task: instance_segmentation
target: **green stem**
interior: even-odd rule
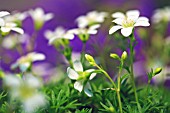
[[[134,36],[130,37],[130,63],[131,73],[130,71],[131,75],[130,73],[131,77],[132,85],[134,92],[135,98],[139,112],[141,113],[141,107],[138,100],[138,96],[136,90],[135,82],[133,68],[133,59],[134,51],[133,44],[134,40]]]
[[[119,105],[120,113],[123,113],[122,109],[122,105],[120,95],[120,89],[118,88],[117,87],[113,80],[112,79],[106,71],[101,68],[101,67],[96,64],[95,66],[100,69],[103,73],[110,81],[115,89],[116,89],[117,97]],[[119,77],[119,79],[120,79],[120,78]]]
[[[83,42],[83,46],[82,50],[81,59],[82,64],[84,65],[85,57],[85,52],[86,46],[86,42]]]

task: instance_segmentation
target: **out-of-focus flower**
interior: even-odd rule
[[[50,20],[55,16],[51,13],[49,13],[45,14],[44,10],[41,8],[36,8],[35,10],[31,9],[29,12],[29,13],[34,21],[35,27],[36,31],[37,30],[41,29],[45,22]]]
[[[21,44],[26,42],[27,38],[28,38],[26,34],[21,35],[19,34],[11,34],[7,36],[3,39],[2,46],[7,49],[11,49],[15,47],[16,45],[21,43]]]
[[[5,11],[0,11],[0,26],[4,26],[5,24],[4,17],[10,14],[9,12]]]
[[[4,18],[6,22],[13,22],[17,24],[19,26],[23,25],[22,24],[22,22],[28,15],[28,13],[26,12],[20,13],[22,12],[14,12],[13,14],[9,15]]]
[[[46,102],[45,96],[37,90],[42,86],[42,85],[41,81],[37,78],[31,75],[23,76],[26,77],[22,79],[22,78],[12,75],[7,75],[3,78],[3,82],[4,84],[8,89],[12,99],[14,99],[18,100],[22,103],[23,107],[23,110],[27,113],[34,113],[37,108],[45,106]]]
[[[102,12],[92,11],[88,13],[86,13],[88,14],[84,16],[83,14],[83,16],[79,16],[76,20],[78,24],[78,27],[83,28],[96,24],[98,24],[104,22],[104,20],[108,14],[106,12]]]
[[[29,69],[33,62],[37,61],[41,61],[45,59],[45,55],[41,53],[32,52],[30,53],[26,54],[28,55],[23,56],[18,59],[17,60],[14,64],[12,64],[11,68],[13,69],[19,67],[22,72],[24,72],[28,69]]]
[[[45,33],[45,37],[49,40],[49,44],[56,43],[54,42],[59,43],[63,45],[68,44],[68,40],[72,40],[74,37],[73,33],[71,33],[67,31],[62,27],[57,27],[54,32],[53,32],[49,30],[48,29]]]
[[[24,34],[24,30],[16,26],[18,25],[14,23],[5,23],[4,26],[1,26],[1,31],[2,31],[4,35],[8,34],[11,30],[17,32],[21,34]]]
[[[75,61],[73,64],[74,69],[73,69],[69,67],[67,69],[67,73],[69,78],[73,80],[76,80],[74,84],[74,88],[80,92],[82,92],[83,88],[84,89],[85,94],[90,97],[94,96],[93,95],[93,93],[91,91],[91,87],[89,82],[88,81],[93,79],[96,75],[96,73],[91,73],[95,70],[93,69],[89,69],[84,71],[83,68],[83,67],[80,61]]]
[[[130,36],[134,27],[141,26],[148,26],[150,25],[149,20],[148,18],[144,17],[139,17],[140,13],[138,10],[129,10],[131,11],[127,11],[125,16],[123,13],[119,12],[113,13],[112,16],[113,18],[117,18],[111,22],[113,22],[117,24],[119,24],[114,26],[109,30],[109,34],[112,34],[118,30],[121,29],[121,31],[122,35],[126,37]]]
[[[158,23],[162,21],[169,22],[170,20],[170,7],[166,7],[164,8],[155,10],[154,15],[153,13],[152,19],[153,23]]]
[[[85,42],[89,39],[89,35],[93,34],[91,35],[97,34],[97,29],[101,26],[98,24],[91,26],[88,28],[77,28],[69,30],[68,32],[72,33],[79,36],[80,39],[84,42]]]

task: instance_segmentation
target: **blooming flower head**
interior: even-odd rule
[[[54,42],[59,43],[63,45],[68,44],[68,40],[72,40],[74,37],[75,36],[71,33],[67,31],[62,27],[57,27],[54,32],[53,32],[49,30],[48,29],[45,33],[45,37],[49,40],[49,44],[56,43]]]
[[[25,43],[28,37],[26,34],[21,35],[19,34],[11,34],[7,36],[3,39],[2,44],[2,46],[7,49],[11,49],[15,47],[19,44],[21,44]]]
[[[153,18],[152,16],[152,20],[154,23],[158,23],[162,21],[169,22],[170,20],[170,7],[164,7],[166,8],[158,9],[154,12]]]
[[[78,27],[82,28],[92,26],[90,25],[98,24],[104,22],[104,20],[108,14],[106,12],[102,12],[92,11],[88,13],[86,14],[88,15],[83,16],[79,16],[76,20],[78,24]]]
[[[45,14],[43,9],[41,8],[37,8],[34,10],[31,9],[29,12],[31,16],[34,21],[36,31],[37,30],[38,30],[43,26],[45,22],[50,20],[55,16],[51,13],[49,13]]]
[[[4,17],[10,14],[9,12],[5,11],[0,11],[0,26],[4,26],[5,24]]]
[[[23,77],[26,77],[24,78],[23,79],[17,76],[11,75],[6,75],[3,79],[4,86],[6,86],[8,88],[11,98],[18,100],[22,103],[23,107],[23,110],[27,113],[33,113],[36,109],[45,105],[46,104],[46,100],[44,95],[37,90],[42,86],[41,81],[37,78],[31,75],[27,75]]]
[[[83,67],[80,61],[75,61],[73,64],[74,69],[73,69],[69,67],[67,69],[67,73],[69,78],[73,80],[75,80],[74,87],[74,88],[80,92],[82,92],[83,88],[85,93],[85,94],[90,97],[94,96],[93,95],[93,93],[91,91],[91,87],[89,82],[88,81],[93,79],[96,75],[96,73],[91,73],[95,70],[93,69],[89,69],[84,71],[83,68]]]
[[[69,30],[68,32],[72,33],[79,36],[80,39],[84,42],[85,42],[89,39],[89,35],[93,34],[91,35],[97,34],[97,29],[101,26],[98,24],[94,25],[93,25],[88,28],[77,28]]]
[[[30,52],[32,53],[28,53],[27,55],[20,57],[14,64],[13,63],[11,67],[12,69],[18,67],[19,67],[22,72],[24,72],[30,67],[33,62],[38,61],[44,60],[45,58],[44,54],[34,52]]]
[[[21,22],[28,16],[27,12],[22,12],[24,13],[18,12],[14,12],[13,14],[9,15],[4,18],[6,22],[11,22],[15,23],[19,26],[21,26],[22,23]]]
[[[113,18],[117,18],[111,22],[113,22],[117,24],[118,25],[113,26],[109,31],[109,34],[112,34],[118,30],[121,29],[121,31],[122,35],[126,37],[130,36],[134,27],[141,26],[147,26],[151,25],[149,23],[149,19],[145,17],[139,17],[140,13],[138,10],[129,10],[131,11],[127,11],[125,16],[123,13],[119,12],[113,13],[112,16]]]
[[[5,23],[3,27],[2,25],[1,28],[0,28],[2,32],[4,35],[8,34],[11,30],[21,34],[24,34],[24,30],[21,28],[17,27],[17,24],[11,22],[9,23]]]

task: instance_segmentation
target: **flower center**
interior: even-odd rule
[[[135,23],[134,20],[126,18],[126,19],[123,20],[122,25],[122,26],[126,28],[129,27],[133,27]]]

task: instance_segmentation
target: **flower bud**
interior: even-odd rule
[[[154,72],[154,76],[155,75],[159,74],[162,70],[162,68],[158,67],[160,68],[156,68]]]
[[[120,58],[117,54],[111,53],[110,56],[111,57],[115,59],[120,59]]]
[[[125,50],[122,54],[121,59],[124,60],[127,58],[127,52]]]
[[[96,64],[95,63],[95,60],[94,59],[91,55],[87,54],[85,54],[85,57],[88,62],[92,65]]]

